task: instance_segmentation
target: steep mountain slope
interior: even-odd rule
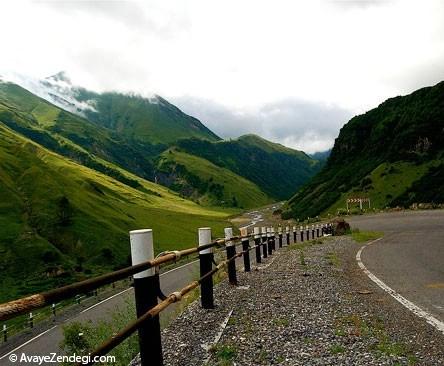
[[[93,168],[116,177],[108,168],[98,163],[92,154],[114,163],[144,178],[152,180],[154,176],[152,158],[165,149],[165,145],[155,145],[139,142],[135,143],[131,142],[108,129],[97,126],[85,119],[68,112],[53,105],[15,84],[0,81],[0,113],[5,124],[48,148]]]
[[[225,210],[205,209],[172,193],[160,186],[124,172],[129,180],[137,182],[139,189],[135,189],[114,179],[78,164],[48,150],[13,131],[3,124],[0,116],[0,302],[32,292],[45,289],[127,264],[129,252],[128,230],[147,227],[154,228],[155,245],[157,251],[187,247],[195,244],[197,227],[212,226],[215,235],[220,235],[227,216],[235,211]]]
[[[172,148],[163,153],[159,159],[157,166],[156,177],[158,182],[171,188],[176,191],[180,192],[183,196],[191,198],[202,204],[214,206],[223,206],[245,208],[250,208],[262,206],[271,203],[271,199],[264,193],[253,183],[227,169],[217,166],[202,158],[182,152]]]
[[[198,120],[186,114],[160,96],[156,95],[146,98],[139,95],[132,95],[115,92],[98,93],[90,91],[84,88],[73,86],[68,76],[62,72],[37,82],[38,85],[30,90],[64,109],[87,118],[92,122],[100,126],[110,129],[131,140],[154,144],[170,144],[181,138],[188,138],[193,137],[215,141],[220,139]]]
[[[212,142],[195,139],[179,140],[176,145],[185,152],[204,158],[216,165],[230,170],[254,183],[269,196],[278,200],[287,199],[299,187],[318,171],[320,167],[319,162],[309,157],[305,153],[285,147],[279,144],[268,141],[255,135],[245,135],[233,140]]]
[[[57,74],[42,81],[28,84],[45,98],[75,113],[65,111],[15,84],[0,82],[0,111],[4,117],[4,122],[11,128],[52,150],[76,161],[136,187],[137,183],[126,180],[121,174],[105,162],[110,162],[143,178],[163,184],[204,205],[214,204],[247,208],[269,202],[271,198],[277,200],[285,199],[316,172],[320,169],[320,164],[303,153],[252,135],[247,135],[231,141],[222,141],[197,120],[184,114],[160,97],[144,98],[116,93],[96,93],[72,86],[65,74]],[[169,156],[167,165],[163,152],[176,145],[188,154],[186,159],[180,155]],[[191,162],[199,158],[200,166],[210,167],[211,174],[195,167]],[[251,190],[251,194],[245,194],[240,187]],[[182,158],[180,162],[173,162],[172,157]],[[215,177],[219,178],[217,185],[211,181]]]
[[[218,167],[203,159],[199,159],[199,166],[205,166],[209,171],[190,166],[186,169],[186,162],[196,162],[197,157],[189,156],[180,162],[171,164],[171,157],[176,155],[169,156],[169,163],[165,165],[165,159],[158,156],[166,149],[166,145],[154,145],[127,139],[108,129],[94,124],[85,119],[65,111],[36,96],[16,84],[0,82],[0,116],[9,127],[52,150],[77,161],[82,164],[111,176],[132,187],[141,188],[136,181],[132,181],[109,163],[113,163],[144,178],[154,180],[155,169],[159,183],[169,186],[183,195],[206,205],[235,206],[245,208],[268,203],[268,197],[254,184],[226,169]],[[166,179],[162,179],[167,171],[171,172]],[[154,161],[163,162],[155,167]],[[208,180],[216,178],[217,184]],[[180,176],[176,175],[180,170]],[[244,189],[252,192],[244,192]]]
[[[444,202],[443,186],[444,152],[444,81],[434,86],[418,90],[406,96],[389,99],[376,108],[362,115],[354,117],[342,128],[333,148],[331,155],[322,171],[293,196],[284,209],[284,217],[301,217],[312,216],[327,211],[334,212],[340,208],[344,208],[346,197],[370,197],[374,207],[379,208],[397,205],[407,206],[415,202]]]

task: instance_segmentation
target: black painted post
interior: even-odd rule
[[[297,231],[296,226],[293,226],[293,242],[296,243],[297,241]]]
[[[225,234],[226,244],[225,242],[226,248],[227,259],[229,259],[233,258],[236,254],[236,249],[234,241],[229,240],[233,238],[233,233],[232,228],[225,228],[224,230]],[[236,265],[235,260],[234,260],[228,263],[228,271],[229,283],[233,285],[237,285],[239,283],[237,282]]]
[[[148,320],[141,325],[138,329],[141,366],[159,366],[163,365],[163,361],[160,326],[159,315]],[[157,305],[158,301],[159,281],[159,274],[156,274],[155,268],[151,268],[144,271],[134,274],[134,288],[137,318],[143,316],[148,310]],[[154,259],[153,234],[151,229],[138,230],[130,231],[130,238],[132,265],[136,265]]]
[[[256,259],[256,263],[261,263],[261,245],[260,228],[258,227],[254,227],[254,237],[255,247]]]
[[[31,311],[29,314],[29,327],[32,328],[34,327],[33,315]]]
[[[266,258],[267,258],[268,254],[267,244],[268,244],[267,230],[266,227],[262,227],[261,229],[262,233],[262,239],[263,257]]]
[[[306,239],[309,240],[310,240],[310,232],[308,224],[305,229],[306,231]]]
[[[272,255],[273,248],[272,245],[272,237],[271,228],[267,228],[267,241],[268,251],[268,255]]]
[[[290,241],[290,230],[289,226],[286,226],[286,242],[287,246],[291,244]]]
[[[7,342],[7,328],[6,324],[3,324],[3,342]]]
[[[320,233],[319,224],[316,224],[317,237],[320,237]]]
[[[271,227],[272,239],[272,250],[275,251],[276,249],[276,235],[274,227]]]
[[[303,226],[300,226],[300,234],[301,242],[305,241],[304,240],[304,235]]]
[[[202,280],[200,286],[201,294],[201,304],[202,308],[207,309],[214,309],[213,283],[213,279],[211,275]],[[213,248],[207,248],[199,252],[200,270],[200,276],[203,276],[212,270],[213,264]],[[211,243],[212,237],[211,232],[211,228],[208,227],[204,228],[198,228],[198,240],[199,246],[203,246]]]
[[[282,248],[283,244],[283,237],[282,228],[283,227],[279,226],[278,230],[279,240],[278,238],[279,242],[279,248]]]
[[[312,226],[312,239],[315,239],[315,227],[313,223]]]
[[[245,272],[249,272],[251,268],[250,267],[249,245],[249,238],[245,238],[243,239],[242,240],[242,250],[244,251],[243,256],[244,264],[244,268]],[[247,228],[241,228],[240,231],[242,237],[248,236],[248,232]]]

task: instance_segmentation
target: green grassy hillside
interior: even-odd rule
[[[376,108],[362,115],[354,117],[342,128],[329,158],[324,168],[292,197],[284,209],[284,217],[300,217],[313,216],[323,212],[335,213],[338,208],[345,208],[345,198],[350,197],[370,197],[375,208],[391,207],[399,205],[407,207],[413,203],[429,202],[444,203],[444,198],[442,173],[444,169],[444,81],[432,87],[424,88],[406,96],[389,99]]]
[[[84,164],[108,174],[108,170],[95,161],[95,156],[111,162],[146,179],[153,179],[153,166],[152,159],[167,147],[163,145],[155,145],[144,142],[132,142],[112,131],[94,124],[85,119],[61,109],[40,98],[16,84],[0,82],[0,114],[4,123],[11,128],[48,148]]]
[[[184,113],[179,109],[158,95],[148,99],[140,96],[109,92],[100,94],[88,91],[84,89],[78,89],[78,100],[93,102],[96,111],[86,110],[85,114],[88,119],[98,125],[106,127],[132,140],[157,144],[171,144],[179,139],[193,137],[212,141],[216,141],[220,138],[202,124],[199,120]]]
[[[135,181],[140,185],[140,189],[134,189],[110,177],[76,163],[50,151],[13,131],[3,124],[0,116],[0,302],[36,291],[46,289],[128,264],[129,256],[128,230],[142,228],[154,228],[156,251],[188,247],[196,243],[197,227],[212,226],[215,235],[221,235],[228,216],[236,211],[219,209],[206,209],[171,193],[167,189],[125,172],[128,179]]]
[[[162,144],[159,151],[147,149],[145,145],[120,138],[108,129],[97,126],[82,118],[60,109],[14,84],[0,82],[0,118],[9,127],[51,150],[70,158],[84,165],[101,172],[137,189],[144,189],[136,180],[130,178],[118,167],[110,163],[118,164],[144,178],[154,179],[154,168],[157,172],[158,182],[204,205],[217,205],[247,208],[268,203],[269,199],[256,185],[226,169],[220,168],[205,160],[191,155],[174,164],[170,158],[166,165],[165,154],[155,157],[166,147]],[[209,169],[197,169],[196,166],[203,166]],[[180,177],[174,178],[181,169]]]
[[[181,140],[176,143],[183,151],[203,158],[220,167],[226,168],[252,182],[270,197],[276,200],[287,199],[299,187],[317,172],[320,168],[319,162],[311,158],[301,151],[291,149],[279,144],[271,142],[254,135],[246,135],[233,140],[214,142],[193,139]]]
[[[270,198],[264,193],[257,186],[246,179],[235,174],[229,170],[215,165],[205,159],[179,151],[176,149],[170,149],[163,153],[158,161],[156,176],[161,183],[170,187],[184,196],[189,197],[197,201],[201,204],[245,208],[249,208],[261,206],[271,203]]]

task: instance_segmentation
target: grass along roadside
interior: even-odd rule
[[[383,233],[382,232],[372,231],[361,231],[358,229],[352,229],[351,234],[353,240],[359,243],[367,242],[368,241],[375,240],[382,237]]]
[[[385,328],[383,320],[376,317],[373,317],[369,319],[364,319],[357,314],[348,314],[338,317],[335,321],[335,335],[341,338],[346,338],[350,336],[361,337],[372,340],[368,347],[368,351],[375,353],[380,356],[388,356],[403,357],[407,358],[409,365],[417,365],[417,360],[409,345],[397,341],[390,337],[386,329]],[[338,353],[336,349],[331,349],[332,353]]]

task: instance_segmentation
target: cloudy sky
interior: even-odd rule
[[[15,72],[41,78],[65,69],[75,83],[98,91],[109,90],[132,91],[146,95],[157,93],[172,101],[186,112],[197,117],[222,137],[236,137],[245,133],[256,133],[277,142],[309,152],[321,151],[331,147],[340,128],[352,116],[376,106],[388,97],[405,94],[423,86],[432,85],[444,79],[444,1],[438,0],[288,0],[255,0],[93,1],[69,0],[39,1],[2,0],[0,4],[2,44],[0,75]]]

